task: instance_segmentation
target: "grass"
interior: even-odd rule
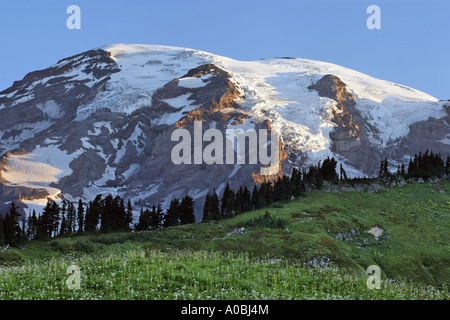
[[[296,200],[276,203],[267,208],[239,215],[229,219],[144,232],[85,235],[59,238],[48,241],[32,241],[23,248],[11,248],[0,255],[0,299],[260,299],[448,299],[450,247],[450,181],[420,184],[414,183],[373,193],[357,192],[328,193],[321,191],[311,192]],[[370,265],[377,265],[382,269],[382,290],[367,290],[365,269]],[[72,264],[80,265],[81,272],[81,290],[70,291],[65,284],[67,267]],[[374,226],[385,232],[377,239],[368,231]],[[326,268],[311,268],[305,267],[324,260]],[[224,237],[230,232],[243,226],[245,232]]]
[[[344,273],[337,269],[308,269],[297,263],[267,259],[254,259],[245,254],[240,254],[198,251],[179,251],[169,252],[133,250],[124,253],[108,253],[97,256],[85,254],[77,257],[54,258],[38,262],[31,260],[20,266],[0,268],[0,299],[48,299],[131,300],[149,299],[216,300],[242,299],[251,300],[294,299],[448,299],[448,292],[431,287],[412,285],[402,282],[384,281],[381,290],[369,290],[366,285],[366,278],[361,275]],[[66,273],[67,267],[73,264],[78,265],[81,271],[80,289],[70,290],[66,285],[68,277]]]

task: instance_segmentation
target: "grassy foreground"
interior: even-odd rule
[[[238,299],[259,300],[286,299],[448,299],[448,292],[429,287],[415,285],[394,281],[384,281],[381,290],[368,290],[365,276],[345,273],[336,269],[308,269],[298,264],[267,260],[254,260],[243,254],[224,254],[216,252],[197,252],[180,251],[169,253],[164,253],[157,251],[139,251],[133,250],[126,253],[110,253],[99,256],[87,255],[54,259],[38,263],[28,262],[21,266],[0,269],[0,299],[106,299],[110,300],[143,299],[221,300]],[[66,284],[69,277],[66,273],[67,267],[74,263],[81,269],[79,289],[70,290]]]
[[[449,299],[448,286],[450,282],[450,181],[420,184],[416,183],[371,194],[360,192],[327,193],[322,191],[312,192],[294,201],[275,203],[267,209],[243,214],[230,219],[145,232],[87,235],[27,243],[23,248],[11,248],[0,255],[0,299],[323,299]],[[379,266],[382,273],[381,289],[368,290],[366,269],[370,264]],[[65,283],[71,275],[66,273],[69,265],[78,265],[80,272],[80,289],[70,290]],[[380,232],[375,237],[370,231],[375,227]],[[231,232],[245,227],[242,233]]]

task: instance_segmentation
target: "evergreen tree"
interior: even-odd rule
[[[235,204],[234,206],[235,214],[239,214],[244,211],[244,190],[242,186],[240,186],[239,190],[235,194]]]
[[[78,229],[78,233],[82,233],[84,231],[85,227],[84,207],[83,203],[81,199],[79,199],[78,206],[77,215]]]
[[[59,235],[63,236],[67,234],[68,234],[67,225],[66,217],[64,213],[62,211],[61,213],[61,217],[62,215],[60,229]]]
[[[234,202],[234,194],[231,189],[228,182],[227,183],[223,193],[221,201],[221,215],[225,217],[228,217],[232,215],[234,210],[233,206]]]
[[[211,220],[211,215],[210,211],[211,203],[211,197],[209,193],[208,193],[205,198],[204,206],[203,207],[203,211],[202,222],[207,222]]]
[[[211,196],[211,206],[210,210],[211,214],[211,218],[214,220],[216,220],[220,219],[221,215],[220,214],[220,208],[219,210],[220,202],[218,196],[215,189]]]
[[[114,221],[113,223],[114,217],[114,199],[111,194],[108,194],[104,199],[100,208],[100,221],[100,230],[103,232],[109,232],[113,230],[114,230]]]
[[[17,207],[13,201],[10,209],[7,213],[4,219],[3,229],[4,237],[4,242],[11,246],[15,246],[19,244],[23,241],[23,233],[20,227],[19,222],[20,213],[17,211]]]
[[[130,231],[130,225],[132,224],[133,220],[133,210],[131,202],[131,200],[128,200],[127,205],[126,213],[125,228],[128,231]]]
[[[243,191],[242,198],[242,212],[246,212],[252,210],[252,199],[251,194],[247,187],[248,186],[245,186]]]
[[[85,231],[88,232],[95,232],[97,229],[99,222],[102,209],[102,195],[97,195],[95,199],[89,203],[89,205],[86,211],[85,222]]]
[[[213,220],[217,220],[221,218],[222,217],[220,209],[220,201],[217,194],[215,188],[214,190],[211,194],[207,194],[205,201],[203,212],[203,217],[202,222],[205,222]]]
[[[323,180],[327,181],[334,182],[338,180],[338,176],[336,172],[336,169],[337,163],[334,157],[331,158],[327,157],[328,158],[324,160],[322,164],[321,171],[323,179]]]
[[[40,214],[39,215],[37,219],[37,232],[36,239],[41,239],[47,237],[46,224],[44,216]]]
[[[256,185],[255,184],[251,195],[251,210],[255,210],[260,208],[258,198],[259,198],[258,196],[259,194],[258,189]]]
[[[130,223],[128,221],[128,217],[126,208],[124,202],[123,198],[122,198],[118,196],[115,198],[117,199],[119,204],[117,209],[118,215],[118,222],[117,226],[115,230],[125,231],[129,231],[129,227]]]
[[[52,200],[51,207],[51,224],[52,222],[51,231],[51,236],[57,236],[59,228],[60,220],[60,208],[57,202],[53,201]]]
[[[185,196],[182,200],[180,206],[179,205],[180,224],[182,225],[195,223],[194,206],[194,199],[190,196]]]
[[[55,201],[49,200],[46,206],[43,211],[40,222],[42,226],[43,231],[45,232],[45,236],[50,237],[56,236],[58,231],[60,210],[59,206]]]
[[[38,222],[38,221],[35,210],[34,209],[31,215],[29,215],[28,219],[27,238],[30,240],[36,239],[38,234],[37,232]]]
[[[70,235],[75,233],[76,217],[76,211],[73,203],[72,202],[68,202],[67,205],[67,226],[68,234]]]
[[[444,160],[441,158],[441,154],[436,154],[431,151],[427,150],[423,155],[420,151],[419,154],[415,154],[414,159],[410,159],[408,168],[406,176],[408,178],[422,178],[426,180],[433,177],[441,178],[443,174],[447,172],[448,158],[446,164],[444,164]]]
[[[68,230],[67,213],[67,200],[65,199],[64,198],[62,202],[61,213],[61,225],[60,234],[67,235],[65,234],[69,234]],[[63,227],[62,225],[64,221],[65,225]]]
[[[159,223],[155,224],[157,230],[163,228],[164,216],[164,210],[163,210],[161,205],[159,204],[157,207],[156,211],[156,215]]]
[[[154,230],[158,230],[160,227],[160,217],[156,207],[155,204],[153,204],[152,209],[149,214],[149,229]]]
[[[301,171],[294,167],[292,171],[291,176],[292,193],[294,197],[299,197],[304,190],[304,187]]]
[[[4,240],[4,219],[2,215],[0,213],[0,245],[3,245],[5,243]]]
[[[178,199],[174,197],[171,201],[170,206],[166,213],[164,225],[164,227],[178,226],[180,223],[180,215],[179,217],[180,209],[180,203]]]
[[[343,167],[342,162],[340,165],[340,180],[348,180],[348,179],[345,169]]]
[[[143,208],[141,208],[139,217],[138,222],[135,226],[135,230],[138,231],[145,231],[150,229],[150,213],[147,208],[145,211]]]

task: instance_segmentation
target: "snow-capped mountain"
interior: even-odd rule
[[[381,80],[334,64],[297,58],[275,58],[256,61],[238,61],[201,51],[167,46],[117,44],[94,49],[60,61],[47,69],[30,73],[0,94],[0,209],[12,201],[21,201],[28,210],[46,205],[47,198],[92,200],[98,193],[118,194],[133,201],[135,208],[150,206],[154,203],[168,203],[172,198],[189,194],[197,200],[197,209],[201,208],[204,196],[215,188],[220,193],[228,181],[233,188],[243,185],[251,186],[261,178],[259,164],[173,164],[170,153],[176,143],[171,140],[172,133],[180,127],[192,132],[195,121],[203,121],[203,131],[212,127],[223,132],[227,129],[269,129],[279,134],[282,147],[282,161],[278,174],[289,174],[293,166],[307,167],[333,155],[344,167],[349,176],[373,175],[377,172],[380,161],[386,157],[407,163],[410,156],[428,148],[445,156],[450,154],[450,103],[405,86]]]

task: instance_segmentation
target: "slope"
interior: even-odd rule
[[[157,231],[104,234],[96,234],[67,238],[58,238],[48,241],[32,241],[26,245],[26,249],[9,249],[0,255],[0,260],[7,265],[30,261],[39,265],[49,258],[56,260],[86,255],[92,258],[102,254],[117,254],[135,250],[148,252],[161,251],[170,255],[183,250],[199,252],[221,252],[225,254],[246,255],[250,258],[268,261],[275,264],[287,262],[318,270],[337,269],[344,273],[363,274],[369,265],[378,265],[382,271],[382,279],[388,282],[392,280],[401,281],[441,288],[449,285],[450,201],[450,182],[443,181],[423,184],[411,183],[401,187],[395,187],[374,193],[358,192],[347,192],[329,193],[322,191],[311,192],[293,201],[275,203],[266,209],[242,214],[230,219],[169,228]]]

